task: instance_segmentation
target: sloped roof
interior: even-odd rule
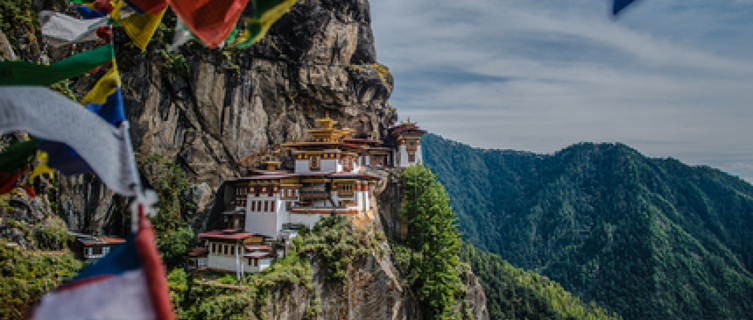
[[[230,229],[224,230],[215,230],[202,233],[197,236],[200,238],[225,239],[226,240],[240,240],[255,236],[260,236],[265,238],[269,238],[268,236],[236,230]]]
[[[80,237],[76,240],[81,243],[85,246],[104,246],[115,245],[126,242],[126,240],[121,238],[104,236],[91,236],[89,237]]]

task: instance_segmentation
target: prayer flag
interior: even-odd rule
[[[93,8],[86,5],[81,5],[76,8],[77,13],[82,17],[85,19],[93,19],[100,18],[106,16],[106,13],[104,13],[100,12]]]
[[[70,282],[44,296],[32,312],[30,320],[45,319],[74,320],[151,320],[155,319],[166,320],[174,320],[165,271],[155,244],[155,233],[149,221],[145,216],[142,209],[138,214],[140,222],[137,233],[128,238],[126,242],[113,248],[110,253],[85,269]]]
[[[127,122],[123,121],[118,128],[96,114],[86,109],[64,96],[47,88],[39,87],[0,87],[0,134],[20,130],[26,131],[37,138],[64,143],[74,149],[108,187],[117,193],[126,196],[135,196],[139,186],[139,180],[129,134]]]
[[[629,5],[635,1],[636,0],[614,0],[613,5],[613,9],[612,11],[613,15],[617,15],[619,12]]]
[[[0,85],[19,85],[24,86],[29,85],[48,86],[60,81],[67,79],[72,78],[91,70],[112,60],[114,56],[112,44],[108,44],[70,57],[51,65],[43,65],[22,61],[8,61],[0,62]]]
[[[173,10],[184,22],[191,32],[210,48],[216,48],[229,36],[240,16],[247,4],[249,0],[168,0],[169,5]]]
[[[30,176],[29,181],[33,181],[37,176],[48,173],[54,173],[54,169],[49,168],[47,165],[47,161],[48,157],[47,153],[41,151],[37,151],[36,159],[38,162],[35,167]]]
[[[48,43],[53,46],[61,46],[66,44],[97,40],[96,30],[101,26],[107,26],[108,20],[104,17],[96,19],[80,20],[64,14],[50,11],[41,11],[39,15],[40,22],[43,35],[49,39]]]
[[[126,3],[132,8],[141,14],[147,13],[155,15],[163,11],[167,5],[167,2],[164,0],[125,0]]]
[[[188,42],[192,37],[192,35],[190,31],[179,17],[176,20],[175,32],[173,42],[168,49],[168,52],[173,52],[177,51],[179,47]]]
[[[291,7],[297,3],[297,0],[253,0],[254,10],[253,18],[244,19],[246,22],[246,30],[243,35],[239,37],[238,43],[233,46],[241,49],[247,48],[257,42],[266,35],[270,27],[286,13],[290,10]]]
[[[167,8],[165,7],[159,12],[155,14],[148,13],[140,14],[132,14],[126,17],[121,17],[122,10],[126,4],[121,0],[116,0],[115,8],[112,12],[112,16],[124,29],[133,42],[144,51],[153,36],[159,24],[162,19]]]
[[[98,115],[117,129],[119,123],[126,120],[120,87],[121,83],[116,64],[113,63],[113,67],[108,72],[93,88],[82,101],[87,109]],[[39,149],[47,153],[48,157],[46,165],[51,168],[55,169],[68,176],[92,172],[92,168],[70,147],[64,143],[52,141],[44,141],[39,144]]]
[[[30,162],[32,158],[36,153],[37,147],[40,141],[37,139],[32,139],[16,143],[4,149],[0,154],[0,172],[14,173]]]
[[[7,148],[0,153],[0,195],[10,192],[15,188],[16,182],[28,168],[28,165],[36,151],[35,151],[40,140],[34,139],[30,139],[30,140],[19,142]]]

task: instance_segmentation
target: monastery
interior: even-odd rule
[[[189,255],[192,267],[240,273],[257,273],[270,266],[274,257],[283,256],[290,240],[295,237],[300,226],[311,228],[324,216],[332,214],[355,216],[368,213],[374,207],[373,192],[375,184],[380,178],[367,172],[366,168],[407,167],[422,160],[420,137],[426,133],[409,120],[389,129],[390,148],[377,140],[353,138],[354,129],[349,128],[335,129],[336,121],[327,116],[316,120],[321,128],[306,131],[314,138],[309,141],[283,144],[292,151],[295,158],[293,171],[278,170],[279,161],[267,160],[265,169],[253,169],[250,176],[231,179],[226,182],[233,195],[226,197],[225,207],[233,210],[223,213],[227,222],[227,229],[209,231],[198,235],[207,246],[193,250]]]

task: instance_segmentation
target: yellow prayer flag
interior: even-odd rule
[[[114,8],[111,15],[124,29],[133,42],[144,51],[155,32],[167,9],[167,6],[157,15],[147,13],[141,14],[135,13],[121,19],[121,7],[127,4],[122,0],[116,0],[114,3]]]
[[[102,104],[106,103],[108,96],[112,95],[121,85],[121,81],[115,60],[113,59],[111,68],[97,83],[80,103],[85,104],[92,103],[97,104]]]
[[[47,173],[54,173],[54,169],[52,169],[47,166],[48,154],[42,151],[37,151],[36,159],[34,160],[39,160],[39,162],[36,166],[31,175],[28,181],[32,181],[38,176]]]

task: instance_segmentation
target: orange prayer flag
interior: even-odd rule
[[[233,29],[242,12],[248,3],[248,0],[168,0],[169,5],[191,31],[195,35],[210,48],[216,48],[226,39]]]

